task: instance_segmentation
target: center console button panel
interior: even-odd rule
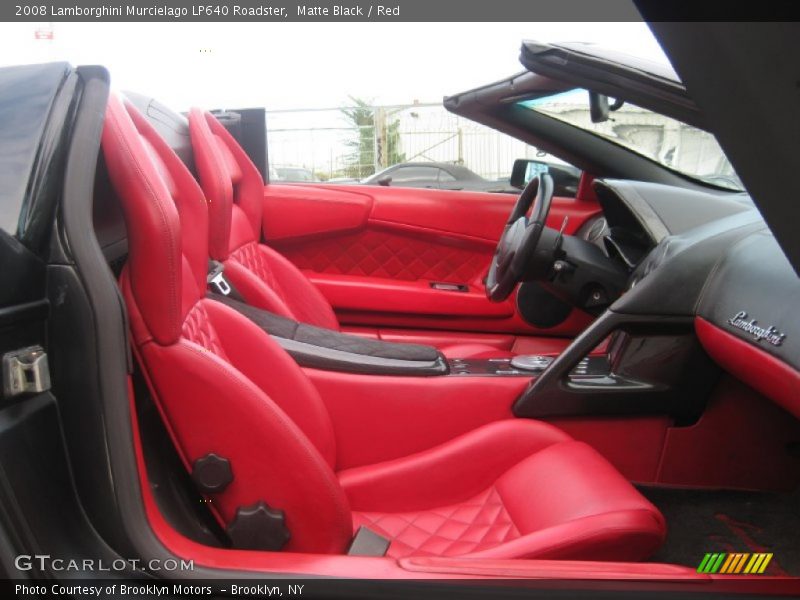
[[[506,376],[537,377],[556,358],[552,356],[531,355],[512,358],[472,359],[448,359],[449,376],[477,376],[481,377]],[[571,376],[577,379],[599,377],[606,375],[609,371],[609,361],[606,355],[587,357],[579,362],[571,372]],[[519,367],[519,358],[530,359],[521,363],[528,365],[544,365],[534,368],[523,368]]]

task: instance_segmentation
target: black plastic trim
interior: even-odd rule
[[[591,132],[539,112],[516,105],[516,101],[548,94],[574,87],[562,81],[557,81],[529,72],[523,72],[506,79],[445,98],[444,106],[449,111],[507,134],[547,152],[582,170],[597,176],[659,183],[689,189],[723,193],[730,193],[710,184],[691,178]]]
[[[252,306],[233,297],[233,293],[227,296],[219,293],[210,293],[206,296],[237,311],[274,338],[301,366],[325,370],[374,375],[399,375],[418,376],[447,375],[449,366],[444,356],[435,348],[426,345],[394,343],[370,339],[298,322]]]
[[[47,300],[43,299],[35,301],[7,307],[0,308],[0,328],[17,324],[35,321],[42,321],[46,319],[49,313],[49,304]]]
[[[432,361],[407,360],[386,358],[348,352],[309,344],[279,337],[273,337],[301,366],[324,370],[337,371],[373,375],[439,376],[448,374],[449,369],[447,361],[441,356]]]
[[[607,310],[541,373],[526,389],[513,406],[513,413],[519,417],[538,418],[589,415],[626,415],[663,414],[673,416],[682,424],[694,422],[704,409],[706,399],[719,375],[719,370],[700,348],[693,334],[694,317],[651,315],[628,315]],[[624,338],[615,338],[609,353],[609,372],[601,375],[576,375],[574,371],[580,362],[608,337],[619,332],[635,335],[637,346],[656,343],[661,339],[668,340],[657,356],[645,356],[658,366],[642,376],[642,363],[633,370],[620,362],[625,356],[624,348],[614,347],[624,345]]]

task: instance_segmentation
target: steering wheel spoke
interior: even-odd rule
[[[508,298],[525,273],[526,265],[534,257],[551,205],[554,187],[551,176],[545,173],[541,173],[529,182],[520,195],[510,215],[493,257],[486,283],[487,297],[494,302],[501,302]]]

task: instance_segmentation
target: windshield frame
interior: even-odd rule
[[[733,193],[746,193],[745,187],[727,155],[712,132],[706,130],[684,122],[678,119],[641,106],[632,102],[624,103],[651,114],[658,115],[687,127],[705,132],[712,137],[719,151],[733,171],[735,178],[741,183],[737,184],[732,181],[730,186],[708,180],[702,176],[679,169],[672,165],[662,162],[630,145],[622,143],[610,136],[605,135],[590,128],[584,127],[565,119],[560,118],[548,112],[538,110],[533,103],[542,101],[552,97],[582,92],[586,94],[588,107],[589,89],[576,86],[568,89],[557,89],[550,91],[542,91],[529,95],[513,98],[513,106],[522,110],[531,112],[541,117],[552,120],[566,126],[594,137],[631,153],[679,176],[708,188]]]

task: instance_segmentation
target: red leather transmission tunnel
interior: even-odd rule
[[[548,424],[529,420],[506,420],[487,425],[430,450],[395,460],[336,472],[336,435],[323,400],[304,373],[270,336],[229,307],[206,297],[208,207],[201,189],[171,149],[133,107],[114,97],[110,98],[102,141],[109,173],[124,208],[131,253],[121,278],[135,350],[179,453],[203,493],[212,498],[211,507],[237,547],[316,553],[346,553],[357,528],[363,525],[390,540],[389,556],[425,555],[511,558],[522,557],[631,560],[647,558],[660,544],[666,531],[662,516],[596,451]]]

